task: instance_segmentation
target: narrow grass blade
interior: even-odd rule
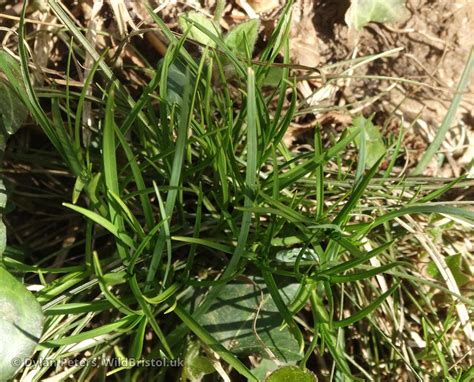
[[[375,219],[370,225],[371,229],[376,227],[384,223],[392,220],[397,217],[405,215],[418,214],[429,214],[434,213],[441,214],[450,215],[458,217],[463,218],[469,221],[474,221],[474,211],[464,208],[460,208],[447,206],[435,205],[420,205],[418,206],[413,206],[403,207],[397,210],[390,212]]]
[[[115,307],[119,311],[126,315],[134,315],[138,314],[127,306],[109,290],[109,286],[105,280],[97,252],[93,251],[93,268],[96,275],[98,279],[99,286],[102,292],[111,305]]]
[[[82,303],[67,303],[56,306],[49,307],[44,313],[47,315],[55,315],[76,314],[92,312],[101,312],[114,307],[109,301],[105,300],[99,301],[90,301]]]
[[[130,358],[136,360],[141,359],[143,351],[144,341],[147,326],[148,322],[146,317],[142,317],[135,334],[133,340],[130,351]]]
[[[146,186],[142,174],[142,172],[132,151],[129,145],[121,131],[114,125],[115,129],[115,133],[125,153],[134,177],[135,183],[137,187],[137,191],[140,192],[139,196],[148,229],[150,230],[155,226],[154,221],[152,208],[151,203],[148,197],[144,192],[146,190]]]
[[[266,285],[277,308],[291,332],[295,337],[300,347],[300,352],[302,352],[304,348],[304,341],[303,336],[299,328],[296,324],[291,313],[282,298],[279,291],[276,283],[271,272],[262,269],[262,274],[264,278]]]
[[[166,216],[172,216],[178,194],[184,159],[185,150],[187,142],[187,136],[193,115],[192,111],[194,107],[200,76],[203,68],[203,62],[202,60],[198,73],[194,89],[191,88],[191,82],[187,82],[184,90],[183,103],[181,106],[181,111],[178,123],[178,129],[171,174],[169,185],[170,189],[167,196],[166,203]],[[146,289],[149,289],[158,269],[161,259],[166,239],[165,231],[162,230],[157,241],[150,264],[150,267],[146,279],[147,285]]]
[[[86,340],[95,338],[100,336],[109,335],[118,330],[128,327],[130,328],[134,326],[139,323],[140,317],[138,316],[128,316],[112,323],[103,325],[97,328],[75,335],[54,340],[49,340],[42,343],[41,342],[41,346],[46,347],[56,347],[66,345],[76,344]]]
[[[350,133],[344,137],[328,150],[326,151],[324,156],[318,160],[310,160],[303,164],[295,167],[280,176],[279,181],[281,190],[293,184],[304,177],[307,174],[315,170],[319,166],[325,163],[340,152],[360,133],[360,129],[355,129]],[[272,187],[272,181],[270,181],[265,184],[265,189]]]
[[[442,143],[446,134],[450,127],[465,91],[469,83],[471,77],[471,73],[474,67],[474,47],[471,47],[470,53],[459,82],[450,106],[444,119],[438,130],[434,139],[420,160],[412,175],[414,176],[422,174],[435,154],[436,154]]]
[[[163,348],[171,360],[174,358],[173,353],[163,332],[159,326],[156,320],[154,313],[145,299],[143,294],[136,279],[136,275],[134,275],[129,278],[129,284],[136,299],[143,312],[147,318],[150,325],[160,341]]]
[[[67,203],[63,203],[64,206],[69,208],[85,216],[101,226],[107,230],[120,240],[127,244],[130,248],[134,248],[134,241],[128,236],[124,233],[119,231],[119,229],[113,223],[94,212],[84,208],[71,204]]]
[[[389,242],[378,247],[371,251],[366,254],[362,254],[362,256],[358,256],[355,258],[343,263],[327,269],[323,270],[320,274],[330,275],[334,275],[339,274],[356,267],[361,264],[382,253],[388,249],[394,242]]]
[[[316,184],[316,200],[317,204],[316,209],[316,220],[322,219],[324,212],[324,169],[322,164],[315,170]],[[315,127],[314,138],[314,142],[315,150],[314,155],[316,160],[323,156],[323,146],[322,142],[321,129],[319,124]]]
[[[379,167],[383,157],[381,157],[372,167],[364,177],[360,181],[355,188],[350,197],[342,209],[335,218],[332,223],[332,224],[344,226],[349,217],[349,213],[353,210],[359,200],[362,196],[371,179],[374,177]]]
[[[352,324],[362,319],[368,315],[384,302],[387,297],[388,297],[398,289],[399,285],[398,283],[394,285],[373,302],[363,309],[349,317],[345,319],[337,321],[333,321],[333,326],[337,328],[344,327]]]
[[[105,183],[106,189],[111,191],[116,195],[120,194],[119,182],[118,178],[116,153],[115,132],[114,126],[115,124],[114,116],[115,110],[115,95],[114,86],[113,84],[108,94],[105,112],[105,119],[103,135],[103,162]],[[117,227],[118,232],[125,232],[123,217],[116,209],[114,203],[108,202],[110,222]],[[120,257],[123,261],[127,261],[129,257],[128,251],[123,246],[120,242],[117,245],[117,250]]]
[[[115,77],[113,72],[108,65],[104,61],[100,59],[100,56],[80,30],[75,24],[64,10],[60,1],[54,0],[49,0],[48,3],[51,8],[58,18],[73,35],[76,40],[80,43],[95,62],[99,61],[99,66],[109,81],[114,81],[122,98],[127,101],[131,108],[133,109],[135,102],[125,89]],[[149,125],[143,113],[139,113],[139,117],[145,125]]]
[[[234,252],[233,247],[229,246],[219,243],[214,240],[210,240],[206,239],[191,237],[176,236],[172,236],[172,240],[184,242],[192,244],[200,245],[220,251],[224,253],[231,254]]]
[[[421,198],[416,201],[417,204],[424,204],[429,202],[440,197],[440,196],[444,194],[452,188],[457,184],[463,180],[467,178],[467,174],[465,175],[460,177],[452,181],[438,189],[433,191],[425,196]]]
[[[385,272],[390,269],[403,264],[402,262],[392,262],[394,263],[387,264],[367,271],[361,272],[357,272],[345,275],[338,275],[330,276],[329,281],[332,283],[339,283],[352,282],[367,279],[377,275]]]
[[[53,122],[55,129],[57,139],[59,143],[63,149],[64,156],[68,166],[75,175],[83,173],[83,168],[81,155],[81,151],[76,150],[72,144],[70,138],[65,131],[58,100],[57,98],[52,98],[52,106]]]
[[[109,189],[108,194],[111,200],[116,204],[118,208],[117,210],[122,213],[125,219],[129,225],[139,237],[143,239],[145,237],[145,233],[139,222],[130,210],[124,201],[116,193]]]

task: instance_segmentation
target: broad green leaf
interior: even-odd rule
[[[229,31],[225,37],[225,42],[227,46],[231,51],[237,55],[246,57],[247,46],[248,47],[250,55],[253,51],[258,37],[258,33],[260,25],[260,21],[257,19],[251,19],[247,21],[237,25]]]
[[[364,160],[366,169],[371,168],[386,151],[386,150],[379,127],[374,125],[370,119],[367,119],[362,116],[359,116],[353,119],[353,129],[360,128],[361,133],[355,139],[356,145],[360,151],[360,156],[362,153],[362,147],[364,147]],[[365,140],[362,143],[361,139]]]
[[[199,381],[206,375],[214,373],[216,371],[209,358],[205,356],[200,354],[200,344],[195,341],[189,341],[184,361],[184,379],[192,381]]]
[[[349,27],[360,30],[370,22],[381,22],[379,23],[392,22],[402,20],[408,16],[408,10],[404,7],[405,0],[352,0],[351,5],[347,11],[345,16],[345,20]]]
[[[470,279],[469,276],[462,272],[462,254],[458,254],[454,255],[445,257],[446,264],[451,271],[456,282],[459,287],[461,287],[469,283]],[[427,272],[431,277],[441,278],[439,270],[434,262],[431,260],[427,267]]]
[[[308,370],[304,370],[298,367],[294,366],[285,366],[276,370],[269,375],[265,380],[265,382],[317,382],[317,378],[312,372]]]
[[[2,158],[9,135],[14,134],[21,126],[29,113],[26,108],[10,85],[4,79],[0,77],[0,159]],[[17,87],[21,81],[21,73],[17,62],[8,54],[0,49],[0,74],[2,70],[8,72],[11,78],[18,78]],[[6,228],[3,222],[2,217],[7,201],[7,192],[3,180],[0,180],[0,259],[6,247]]]
[[[275,66],[271,66],[268,70],[267,74],[264,79],[262,84],[265,86],[278,86],[282,80],[284,73],[285,68]]]
[[[257,377],[259,381],[263,381],[267,375],[268,375],[279,367],[279,366],[275,361],[267,359],[262,359],[259,365],[251,370],[253,374]]]
[[[182,60],[178,58],[171,63],[167,69],[168,70],[167,81],[167,86],[166,99],[169,104],[176,104],[181,105],[183,102],[183,98],[185,86],[189,85],[194,86],[196,79],[194,75],[186,68],[186,64]],[[163,70],[162,69],[163,60],[161,60],[159,66],[159,70]]]
[[[20,100],[14,91],[4,82],[0,80],[0,126],[9,134],[13,134],[21,127],[28,115],[28,110]]]
[[[125,283],[127,280],[127,273],[124,271],[119,271],[117,272],[110,272],[103,275],[104,280],[106,285],[110,286],[119,285]]]
[[[25,105],[21,101],[11,86],[4,79],[0,78],[0,127],[2,127],[7,134],[14,134],[24,122],[28,115],[28,111]],[[0,57],[1,67],[10,72],[13,76],[17,78],[19,84],[21,81],[21,74],[18,62],[11,56],[5,52],[0,50]],[[3,150],[3,145],[6,141],[6,137],[2,135],[1,140],[2,145],[1,149]]]
[[[309,248],[303,249],[305,248],[293,248],[291,249],[281,250],[276,253],[275,257],[277,261],[290,264],[294,264],[299,257],[303,261],[314,263],[319,263],[319,257],[313,249]]]
[[[223,287],[208,311],[197,320],[215,339],[221,342],[224,346],[235,354],[242,355],[258,354],[265,358],[269,358],[269,349],[280,361],[289,362],[301,359],[298,343],[287,327],[280,329],[283,319],[276,306],[265,284],[261,278],[253,277],[246,280],[232,282]],[[300,284],[287,284],[279,289],[286,304],[293,299]],[[256,321],[256,330],[258,337],[254,333],[253,326],[256,313],[261,303],[261,308]]]
[[[198,24],[213,34],[218,37],[220,34],[220,28],[218,24],[201,13],[197,12],[189,12],[184,15],[179,16],[178,23],[183,32],[185,32],[189,29],[190,31],[188,37],[204,45],[207,45],[211,47],[215,47],[216,43],[207,35],[196,27],[194,24]]]
[[[26,359],[32,355],[43,329],[43,314],[39,304],[31,293],[18,281],[4,269],[0,267],[0,380],[3,381],[11,378],[24,363]],[[3,155],[9,135],[13,134],[20,128],[27,116],[27,110],[12,87],[0,76],[0,160]],[[21,86],[21,74],[18,63],[6,52],[0,50],[0,68],[11,82],[15,81],[17,87]],[[7,195],[3,180],[0,180],[0,260],[6,248],[6,227],[1,219],[6,206]]]
[[[16,372],[32,354],[38,342],[43,330],[43,315],[41,307],[31,292],[28,291],[23,284],[15,279],[9,272],[0,267],[0,376],[0,380],[4,381],[11,378]]]

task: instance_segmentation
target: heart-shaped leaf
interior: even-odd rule
[[[347,11],[345,16],[345,20],[349,27],[360,30],[370,22],[393,22],[402,20],[406,18],[408,14],[408,10],[404,6],[405,0],[352,0],[351,5]]]
[[[225,38],[225,42],[227,46],[231,51],[237,55],[244,56],[245,58],[247,47],[248,47],[250,55],[253,52],[256,41],[257,41],[260,22],[258,19],[252,19],[245,22],[241,23],[237,25],[232,29],[228,32]]]
[[[26,289],[24,285],[20,282],[7,271],[0,267],[0,377],[0,381],[9,380],[23,364],[32,354],[38,342],[43,330],[43,314],[40,306],[31,292]]]
[[[195,25],[196,24],[202,27],[217,37],[220,35],[220,29],[219,25],[212,20],[208,18],[204,15],[200,13],[196,12],[187,12],[184,16],[180,16],[178,20],[179,25],[182,31],[185,32],[190,29],[188,37],[204,45],[208,45],[211,47],[215,47],[216,45],[215,41]]]
[[[280,329],[283,319],[262,279],[254,277],[246,281],[235,281],[226,285],[207,313],[200,317],[199,323],[226,347],[236,354],[243,355],[258,354],[265,358],[269,358],[269,350],[279,360],[287,363],[301,359],[298,343],[287,327]],[[289,302],[296,294],[299,284],[293,283],[288,283],[280,286],[280,292],[284,301]]]

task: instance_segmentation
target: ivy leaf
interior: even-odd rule
[[[299,360],[302,356],[299,351],[299,344],[287,327],[281,328],[283,320],[262,278],[254,277],[246,281],[235,281],[226,285],[208,312],[199,318],[198,322],[228,349],[238,355],[245,355],[258,354],[264,358],[270,358],[268,350],[279,360],[287,363]],[[289,302],[296,294],[299,284],[293,283],[287,283],[280,286],[280,292],[285,302]],[[253,324],[260,305],[260,310],[256,321],[255,334]]]
[[[405,1],[403,0],[352,0],[350,6],[345,15],[345,20],[348,26],[357,30],[361,30],[366,25],[370,22],[378,22],[382,23],[399,21],[405,19],[409,13],[404,5]]]
[[[260,25],[260,21],[257,19],[251,19],[247,21],[237,25],[227,33],[224,40],[227,46],[233,53],[237,55],[246,57],[248,53],[252,54],[258,37],[258,33]],[[246,51],[248,47],[249,52]]]
[[[216,47],[216,42],[205,33],[195,26],[194,24],[198,24],[208,31],[213,34],[217,37],[220,36],[220,29],[219,25],[212,20],[208,18],[204,15],[198,12],[189,12],[184,15],[178,17],[178,23],[183,32],[185,32],[190,29],[189,35],[188,36],[192,39],[200,43],[200,44],[207,45],[211,47]]]
[[[42,333],[43,327],[43,316],[42,309],[32,293],[27,290],[24,285],[20,282],[6,270],[0,267],[0,350],[0,381],[11,379],[28,358],[32,355]]]

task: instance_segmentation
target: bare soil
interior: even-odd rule
[[[424,85],[403,83],[392,80],[363,80],[339,81],[337,90],[327,102],[339,106],[362,103],[363,107],[348,108],[344,114],[361,112],[367,116],[375,112],[375,122],[386,127],[386,133],[399,126],[402,121],[405,127],[409,127],[405,140],[407,168],[412,167],[429,144],[446,114],[473,43],[473,3],[468,1],[424,0],[409,0],[406,4],[411,16],[398,25],[370,24],[359,33],[350,30],[343,18],[349,5],[348,1],[329,0],[321,1],[302,0],[297,2],[292,33],[292,51],[295,62],[303,65],[320,67],[353,58],[376,54],[398,48],[403,48],[397,53],[358,68],[351,74],[358,76],[383,76],[416,81]],[[441,163],[434,161],[427,170],[426,175],[446,177],[457,176],[468,167],[474,158],[474,123],[473,119],[474,101],[473,93],[474,85],[471,80],[468,92],[465,96],[443,146],[445,158]],[[382,95],[375,100],[369,99]]]

